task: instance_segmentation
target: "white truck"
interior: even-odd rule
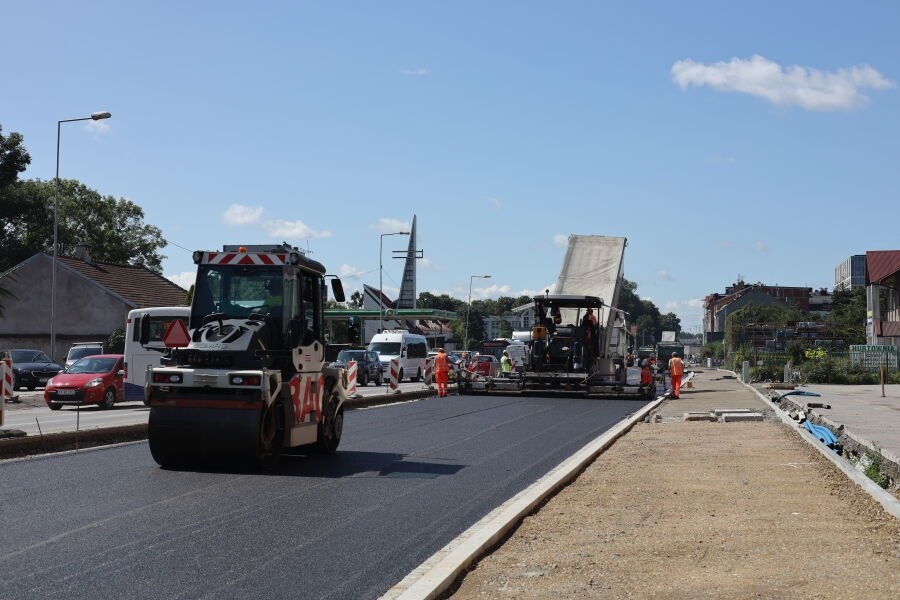
[[[398,360],[398,381],[402,381],[406,376],[412,381],[422,380],[425,370],[425,364],[428,350],[426,338],[421,335],[412,333],[405,329],[396,329],[394,330],[386,330],[373,336],[368,346],[368,350],[378,352],[386,376],[390,377],[390,362],[394,359]]]

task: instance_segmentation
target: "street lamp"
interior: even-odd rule
[[[379,332],[383,330],[383,317],[384,309],[383,305],[382,278],[383,269],[382,262],[382,257],[383,239],[385,236],[396,235],[409,235],[410,232],[404,231],[397,231],[399,232],[385,233],[380,234],[379,265],[379,310],[380,314],[379,323]]]
[[[51,304],[50,327],[50,347],[51,359],[55,361],[55,342],[56,338],[55,325],[56,272],[58,248],[58,219],[59,179],[60,136],[62,123],[90,120],[96,121],[110,118],[112,113],[105,111],[91,113],[89,117],[71,119],[59,120],[57,130],[56,173],[54,194],[53,217],[53,246],[51,280]]]
[[[469,312],[471,304],[472,287],[472,283],[474,278],[480,278],[487,279],[491,278],[491,275],[471,275],[470,280],[469,293],[466,314],[465,338],[464,345],[464,350],[468,350],[468,338],[469,316]]]

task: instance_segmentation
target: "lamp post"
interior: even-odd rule
[[[480,278],[487,279],[491,278],[491,275],[470,275],[470,281],[469,292],[466,315],[465,337],[463,350],[468,350],[468,336],[469,318],[469,314],[471,303],[472,288],[473,278]]]
[[[383,330],[383,315],[384,311],[382,285],[382,275],[383,271],[382,260],[383,238],[386,236],[397,235],[409,235],[409,232],[403,231],[397,231],[399,232],[385,233],[380,234],[379,263],[379,311],[380,315],[379,322],[379,332]]]
[[[93,113],[88,117],[59,120],[57,130],[56,161],[56,169],[53,211],[53,243],[51,281],[50,339],[50,351],[51,359],[55,361],[55,343],[56,339],[55,322],[56,273],[58,246],[58,213],[59,191],[60,184],[59,175],[60,137],[62,123],[91,120],[95,121],[111,118],[111,112],[102,111]]]

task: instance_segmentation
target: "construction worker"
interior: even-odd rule
[[[503,377],[509,377],[512,369],[512,363],[511,359],[507,350],[503,350],[500,361],[501,369]]]
[[[439,397],[447,397],[447,387],[448,383],[450,366],[449,359],[443,347],[440,348],[438,348],[438,353],[435,358],[434,363],[435,380],[437,384]]]
[[[633,353],[633,348],[629,347],[626,354],[625,359],[625,367],[631,367],[635,366],[635,357]]]
[[[684,365],[677,352],[673,352],[668,364],[668,370],[672,385],[672,393],[674,398],[679,398],[682,377],[684,372]]]

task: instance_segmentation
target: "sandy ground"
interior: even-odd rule
[[[579,478],[524,521],[509,539],[467,573],[453,598],[768,598],[867,599],[900,598],[900,523],[786,426],[776,421],[741,423],[682,422],[673,417],[689,404],[693,410],[737,403],[752,409],[765,406],[734,381],[699,378],[682,396],[685,404],[666,403],[658,423],[640,423],[605,452]]]

